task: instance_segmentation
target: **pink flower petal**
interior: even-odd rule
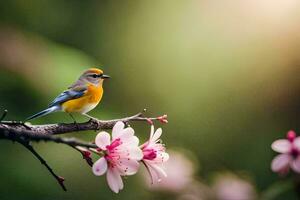
[[[114,126],[112,130],[112,138],[114,139],[118,137],[119,135],[123,130],[125,126],[125,125],[122,121],[118,121]]]
[[[158,128],[155,132],[151,139],[150,140],[154,142],[158,140],[160,137],[162,133],[162,129],[160,128]]]
[[[106,150],[106,146],[110,144],[110,135],[106,132],[102,131],[104,132],[100,132],[96,137],[95,142],[97,146],[104,150]]]
[[[118,193],[119,191],[119,190],[123,189],[123,182],[121,177],[118,171],[114,168],[109,168],[107,171],[107,181],[109,186],[113,192]]]
[[[159,152],[156,157],[155,159],[151,160],[151,163],[156,164],[161,164],[167,161],[168,161],[169,157],[169,154],[165,152]]]
[[[276,172],[280,172],[284,171],[287,167],[289,167],[290,162],[292,161],[292,157],[288,154],[281,154],[277,156],[272,160],[271,167],[272,171]]]
[[[158,181],[159,179],[156,173],[150,166],[151,165],[147,160],[143,160],[143,162],[149,174],[151,180],[151,184],[154,184],[154,182],[160,182]]]
[[[293,143],[296,148],[300,151],[300,137],[296,137],[298,138],[295,138]]]
[[[158,157],[161,158],[162,162],[165,162],[169,160],[169,154],[165,152],[163,152],[159,154]]]
[[[104,174],[107,170],[107,162],[105,158],[103,157],[102,157],[94,163],[92,167],[93,172],[96,176],[100,176]]]
[[[144,160],[144,163],[149,173],[151,178],[152,184],[155,182],[160,182],[162,178],[167,176],[167,175],[164,170],[163,170],[161,166],[154,164],[150,161],[148,161]]]
[[[139,142],[139,139],[135,136],[130,136],[132,137],[128,137],[124,138],[124,137],[120,140],[122,141],[124,146],[128,147],[132,146],[134,147],[138,146]]]
[[[138,146],[139,142],[139,139],[135,136],[132,137],[126,141],[126,145],[129,146]]]
[[[288,153],[290,151],[291,147],[292,147],[291,142],[287,141],[289,140],[284,139],[280,139],[275,141],[274,141],[271,146],[273,150],[279,153]]]
[[[160,182],[163,177],[167,177],[167,174],[166,173],[161,166],[150,161],[146,161],[148,168],[151,173],[150,173],[152,177],[152,180],[155,182]]]
[[[119,135],[118,133],[118,139],[119,137],[122,141],[122,142],[126,143],[128,139],[129,141],[134,135],[134,130],[130,127],[127,128],[123,129]]]
[[[131,160],[125,159],[120,159],[119,161],[119,165],[120,164],[118,168],[120,173],[125,176],[126,175],[132,175],[136,173],[137,173],[138,169],[139,169],[140,163],[138,161],[130,159]]]
[[[143,154],[142,150],[138,147],[130,147],[132,148],[128,148],[128,153],[129,153],[128,157],[131,159],[137,160],[141,160],[143,158]]]
[[[167,177],[167,175],[165,171],[164,170],[161,165],[152,165],[151,167],[155,170],[158,175],[158,176],[160,179],[164,177]]]
[[[297,159],[293,160],[291,164],[291,167],[295,172],[300,173],[300,158],[298,155]]]
[[[154,127],[155,126],[151,125],[150,136],[149,140],[151,140],[152,136],[153,138],[154,132]]]

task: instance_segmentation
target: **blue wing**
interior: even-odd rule
[[[81,87],[79,88],[72,88],[63,92],[52,101],[49,105],[49,107],[56,106],[61,104],[69,100],[79,98],[84,95],[87,89],[86,87]]]

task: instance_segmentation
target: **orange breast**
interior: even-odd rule
[[[89,85],[87,91],[82,97],[64,102],[62,105],[62,109],[66,112],[74,112],[85,113],[93,109],[101,100],[103,94],[103,90],[102,86],[99,86]]]
[[[99,103],[101,99],[103,94],[103,90],[102,86],[98,86],[90,85],[88,87],[87,93],[84,95],[88,97],[89,104],[90,103]]]

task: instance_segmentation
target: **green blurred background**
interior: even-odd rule
[[[117,118],[133,114],[147,107],[149,116],[167,113],[169,117],[169,124],[163,126],[163,139],[169,148],[178,148],[185,149],[192,153],[198,166],[196,176],[204,182],[209,183],[214,173],[221,170],[240,171],[248,173],[258,192],[264,191],[279,177],[270,171],[270,163],[274,155],[269,146],[275,139],[283,137],[288,130],[293,129],[299,132],[300,108],[300,2],[296,0],[275,1],[267,0],[222,1],[212,0],[125,0],[121,1],[113,0],[70,1],[64,0],[13,0],[0,2],[0,110],[9,109],[7,120],[21,120],[42,109],[58,94],[72,83],[88,67],[99,66],[112,77],[105,85],[105,94],[100,106],[89,114],[102,119]],[[0,141],[0,199],[145,199],[174,199],[173,194],[148,191],[139,175],[125,179],[125,189],[118,195],[112,193],[106,185],[105,177],[95,177],[77,152],[62,145],[46,143],[33,144],[36,148],[47,160],[57,173],[65,177],[69,192],[63,192],[41,164],[27,151],[19,145],[6,141]],[[57,113],[32,121],[36,124],[43,123],[71,122],[70,117],[63,113]],[[145,123],[132,123],[141,138],[147,138],[150,129]],[[88,141],[93,139],[95,132],[69,134]],[[291,199],[295,198],[292,190],[284,194]],[[76,115],[78,121],[86,121],[83,117]]]

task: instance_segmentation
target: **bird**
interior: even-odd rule
[[[50,103],[46,109],[39,112],[27,118],[26,121],[28,121],[40,117],[47,115],[54,112],[62,111],[67,113],[71,116],[75,123],[77,122],[71,113],[79,113],[91,119],[96,119],[88,114],[87,113],[96,107],[101,100],[103,95],[103,84],[104,80],[110,78],[110,76],[104,74],[102,70],[97,68],[90,68],[82,73],[78,80],[71,85],[68,89],[64,91],[59,95]]]

